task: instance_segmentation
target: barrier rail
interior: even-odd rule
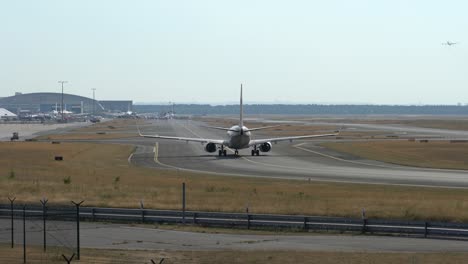
[[[406,234],[428,237],[468,237],[468,224],[460,223],[377,219],[362,219],[356,218],[286,215],[255,214],[239,213],[226,213],[195,211],[159,210],[145,209],[106,208],[92,207],[80,207],[80,216],[81,220],[96,221],[139,223],[183,223],[185,217],[185,223],[207,226],[220,227],[269,228],[284,228],[304,230],[330,230],[346,232],[346,231],[368,233]],[[59,220],[74,220],[75,209],[68,207],[48,207],[47,212],[48,219],[53,219],[55,215]],[[42,215],[42,206],[27,206],[26,211],[28,215]],[[10,205],[0,204],[0,217],[11,217]],[[22,213],[22,206],[14,206],[13,214],[20,217]]]

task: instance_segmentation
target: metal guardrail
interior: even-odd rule
[[[328,230],[344,232],[380,233],[417,235],[427,237],[451,237],[468,238],[468,224],[460,223],[393,220],[379,219],[367,219],[336,217],[307,216],[291,215],[252,214],[242,213],[225,213],[194,211],[155,210],[147,209],[104,208],[94,207],[80,207],[80,216],[81,220],[138,223],[183,223],[217,227],[262,228],[278,228],[302,230]],[[48,219],[69,220],[75,220],[76,209],[72,207],[48,207],[47,214]],[[27,206],[26,212],[30,216],[42,216],[42,206]],[[0,204],[0,217],[11,217],[11,210],[10,205]],[[22,206],[14,206],[14,214],[18,216],[22,215]]]

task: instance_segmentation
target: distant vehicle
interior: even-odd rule
[[[311,135],[286,137],[251,140],[251,131],[253,131],[270,128],[275,126],[269,126],[254,128],[250,129],[243,125],[243,109],[242,86],[241,84],[240,95],[240,116],[239,125],[235,125],[230,128],[216,127],[208,127],[210,128],[227,131],[228,136],[228,140],[218,139],[190,138],[153,135],[142,135],[139,129],[139,136],[150,138],[156,138],[172,140],[190,141],[194,142],[207,143],[205,147],[205,151],[212,153],[218,149],[218,156],[222,155],[226,156],[226,151],[225,147],[235,149],[235,155],[238,155],[238,150],[252,147],[251,154],[252,156],[256,155],[259,156],[260,151],[265,152],[269,152],[272,148],[272,142],[287,141],[293,142],[293,140],[311,138],[334,136],[338,135],[338,132],[331,134]]]
[[[442,45],[453,46],[453,45],[457,45],[459,43],[455,42],[445,41],[447,42],[442,43]]]
[[[93,123],[97,123],[100,122],[101,118],[96,116],[94,116],[90,118],[89,121]]]
[[[11,141],[18,140],[19,140],[19,133],[17,132],[13,132],[13,134],[11,138],[10,139]]]

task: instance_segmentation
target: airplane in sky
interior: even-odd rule
[[[458,44],[457,42],[453,42],[447,41],[441,44],[443,45],[452,46]]]
[[[240,149],[252,148],[251,153],[252,156],[260,156],[260,152],[269,152],[272,148],[272,143],[283,141],[290,141],[302,139],[314,138],[334,136],[338,136],[338,131],[332,134],[322,134],[314,135],[296,136],[260,139],[251,139],[252,133],[250,132],[277,126],[267,126],[250,129],[244,126],[243,115],[243,106],[242,85],[241,83],[240,96],[240,113],[239,124],[229,128],[219,127],[207,127],[209,128],[227,131],[228,139],[217,139],[195,138],[179,137],[141,134],[138,128],[140,137],[185,141],[190,142],[199,142],[205,144],[205,151],[212,153],[218,151],[219,156],[227,156],[226,147],[236,150],[234,155],[238,155]]]

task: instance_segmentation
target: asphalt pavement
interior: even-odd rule
[[[280,250],[309,251],[372,252],[468,252],[468,241],[456,240],[447,240],[382,236],[346,235],[329,235],[306,233],[295,235],[261,235],[239,234],[207,233],[179,231],[159,229],[150,226],[142,227],[127,225],[83,222],[80,225],[80,243],[82,248],[114,249],[131,250],[164,250],[201,251],[224,250],[263,250],[267,251]],[[75,226],[73,222],[56,222],[48,221],[47,242],[49,246],[60,246],[70,248],[76,248],[76,239]],[[38,219],[34,221],[28,221],[26,227],[26,237],[28,245],[43,245],[42,221]],[[10,243],[9,219],[0,219],[0,243],[6,244]],[[14,222],[16,227],[15,243],[19,245],[23,243],[21,219]]]
[[[190,143],[158,139],[131,139],[117,140],[121,143],[129,143],[137,145],[138,149],[131,159],[132,163],[142,166],[214,173],[220,175],[229,175],[304,180],[309,180],[356,183],[384,184],[418,186],[468,188],[468,172],[457,170],[431,169],[408,167],[388,164],[334,152],[320,147],[318,143],[337,140],[332,137],[327,139],[301,140],[274,144],[271,152],[252,157],[249,149],[240,150],[240,156],[235,156],[232,151],[228,151],[228,157],[220,157],[216,153],[209,153],[204,150],[204,145],[197,143]],[[195,137],[217,139],[226,137],[224,132],[203,127],[200,122],[183,120],[160,120],[140,128],[144,134],[155,134],[168,136]],[[411,136],[411,133],[424,133],[428,131],[424,128],[418,129],[412,128],[406,135]],[[258,139],[269,135],[255,134]],[[404,132],[404,128],[399,128],[399,132]],[[372,129],[379,129],[373,125]],[[431,132],[430,136],[437,136]]]

